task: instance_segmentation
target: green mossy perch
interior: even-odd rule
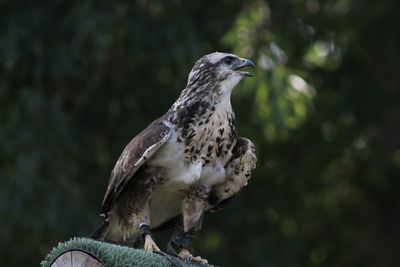
[[[110,267],[118,267],[122,266],[127,267],[146,267],[150,266],[155,267],[175,267],[166,257],[154,253],[150,253],[143,250],[97,241],[86,238],[73,238],[73,239],[59,244],[49,253],[41,264],[42,267],[59,267],[80,266],[101,267],[105,266]],[[210,265],[199,265],[188,263],[182,260],[178,259],[177,260],[182,266],[187,267],[212,266]]]

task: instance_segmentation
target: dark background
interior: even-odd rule
[[[36,266],[53,246],[74,236],[85,236],[100,223],[99,209],[111,169],[123,148],[135,134],[168,109],[184,87],[190,68],[201,55],[215,51],[231,52],[253,60],[257,65],[254,78],[245,80],[235,89],[232,98],[240,134],[253,140],[257,146],[258,166],[248,186],[233,203],[221,212],[208,215],[195,243],[196,251],[218,266],[400,266],[400,75],[399,70],[400,50],[400,1],[335,0],[209,1],[158,0],[124,1],[50,1],[0,2],[0,240],[1,266]]]

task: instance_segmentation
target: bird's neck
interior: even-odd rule
[[[232,91],[225,91],[225,93],[216,90],[212,93],[210,89],[207,93],[199,94],[192,94],[189,90],[185,93],[184,91],[171,108],[169,120],[171,123],[179,128],[184,128],[203,123],[207,123],[213,120],[217,113],[219,118],[224,119],[228,117],[234,119],[234,113],[232,109],[230,97]]]
[[[182,108],[187,107],[196,103],[200,103],[207,104],[211,106],[215,106],[220,105],[225,106],[231,110],[231,105],[230,99],[232,90],[236,86],[240,79],[228,79],[223,81],[216,83],[209,82],[204,84],[194,83],[188,83],[188,85],[181,93],[179,97],[171,107],[170,111],[176,111]]]

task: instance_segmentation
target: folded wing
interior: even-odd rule
[[[157,152],[165,143],[169,138],[171,131],[169,127],[163,124],[162,118],[155,121],[130,141],[123,151],[115,165],[112,171],[108,186],[102,205],[102,214],[106,215],[111,209],[115,202],[118,198],[125,186],[134,176],[137,170]]]

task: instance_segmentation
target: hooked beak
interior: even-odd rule
[[[232,69],[236,71],[246,77],[253,77],[253,74],[251,72],[245,71],[238,71],[240,70],[247,67],[255,68],[255,64],[250,60],[249,59],[245,59],[241,58],[237,65],[236,63],[235,65]]]

